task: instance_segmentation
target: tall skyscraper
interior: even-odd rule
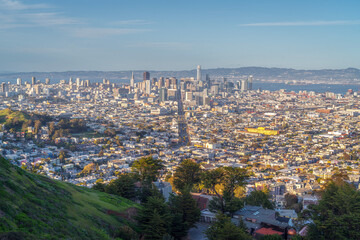
[[[201,67],[199,64],[197,67],[197,81],[200,81],[201,79]]]
[[[160,77],[158,81],[158,88],[161,88],[165,86],[165,84],[164,77]]]
[[[146,94],[150,94],[151,92],[151,81],[149,80],[145,80],[145,90]]]
[[[246,79],[247,80],[243,80],[245,79],[241,80],[241,91],[247,91],[248,89],[248,80]]]
[[[36,78],[34,77],[32,77],[32,85],[35,85]]]
[[[177,88],[177,84],[178,80],[174,77],[171,77],[170,80],[171,86],[174,90],[175,89]]]
[[[40,85],[35,85],[34,88],[35,94],[38,95],[41,93]]]
[[[206,74],[206,81],[209,82],[210,82],[210,78],[209,74]]]
[[[150,80],[150,73],[148,72],[144,72],[143,75],[143,81]]]
[[[219,93],[219,85],[217,84],[213,85],[211,87],[211,93],[214,95],[218,95]]]
[[[132,76],[130,80],[130,85],[133,89],[134,87],[135,82],[134,78],[134,74],[132,71]]]
[[[251,90],[252,90],[253,77],[251,74],[248,78],[248,89]]]
[[[6,84],[7,83],[3,82],[1,84],[1,90],[2,92],[6,92]]]
[[[206,82],[207,88],[210,88],[211,86],[211,82],[209,74],[206,74]]]
[[[206,87],[203,91],[203,96],[207,96],[206,97],[208,96],[208,89]]]
[[[162,102],[167,101],[167,89],[165,88],[160,88],[159,95],[159,101]]]
[[[48,78],[45,79],[45,83],[46,85],[50,84],[50,79]]]
[[[157,84],[157,78],[152,78],[151,81],[151,86],[153,86]]]
[[[21,86],[22,84],[22,79],[21,78],[17,78],[17,85]]]
[[[81,81],[80,78],[76,78],[76,86],[78,86],[78,88],[81,84],[80,85]]]
[[[193,92],[186,92],[185,95],[185,100],[188,101],[192,101],[193,99]]]

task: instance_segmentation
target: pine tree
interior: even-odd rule
[[[314,222],[309,227],[308,237],[310,240],[315,239],[321,240],[356,239],[360,239],[360,193],[353,186],[346,182],[337,179],[337,180],[329,183],[321,195],[321,199],[317,205],[310,205],[310,217]]]
[[[172,218],[170,214],[170,210],[168,206],[165,202],[163,198],[155,197],[149,197],[147,202],[144,203],[142,208],[139,211],[137,218],[141,231],[144,235],[146,239],[162,239],[163,236],[170,231],[170,227]]]
[[[252,240],[251,236],[246,233],[241,227],[237,227],[236,225],[231,222],[231,218],[223,214],[219,214],[216,216],[217,220],[217,221],[210,226],[206,231],[205,233],[208,239],[211,240]]]

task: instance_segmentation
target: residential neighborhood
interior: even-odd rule
[[[97,182],[109,183],[123,173],[131,172],[132,162],[147,155],[160,160],[166,165],[159,179],[165,183],[183,160],[190,159],[200,164],[203,171],[225,166],[246,169],[251,174],[241,195],[246,196],[256,190],[268,190],[276,210],[252,206],[245,207],[234,214],[233,219],[241,218],[254,235],[281,234],[295,227],[292,221],[297,221],[297,214],[320,199],[315,193],[335,174],[347,175],[347,180],[359,189],[360,123],[359,94],[350,90],[346,94],[322,93],[302,91],[297,92],[257,90],[252,90],[252,76],[235,83],[222,79],[213,80],[206,76],[206,81],[190,78],[178,79],[174,78],[146,79],[144,74],[144,81],[130,84],[115,84],[105,79],[100,83],[91,83],[87,80],[78,79],[51,84],[49,79],[44,83],[34,78],[32,83],[22,83],[20,78],[16,84],[3,84],[0,107],[2,114],[0,150],[3,156],[16,165],[51,178],[90,188]],[[209,212],[207,204],[212,197],[203,193],[193,196],[202,212],[202,222],[212,222],[216,213]],[[190,144],[182,144],[179,138],[178,113],[179,97],[182,102]],[[26,124],[12,129],[6,120],[20,111],[40,120],[26,119]],[[287,194],[296,195],[298,205],[289,210],[285,198]],[[164,192],[169,196],[171,187]]]

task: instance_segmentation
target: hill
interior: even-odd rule
[[[6,129],[9,130],[13,129],[15,131],[27,131],[27,127],[30,126],[34,126],[36,121],[42,122],[45,123],[51,120],[50,116],[32,113],[28,113],[24,111],[18,111],[7,108],[7,109],[0,110],[0,124],[4,124]]]
[[[355,68],[339,69],[302,70],[287,68],[248,67],[241,67],[237,68],[223,68],[203,69],[202,74],[204,79],[206,74],[209,74],[211,79],[222,79],[223,76],[231,80],[237,80],[240,78],[244,78],[249,75],[253,75],[255,81],[278,81],[280,82],[290,80],[310,80],[316,83],[336,83],[359,84],[360,74],[360,69]],[[87,79],[91,80],[93,82],[101,82],[104,77],[114,83],[129,83],[132,71],[68,71],[66,72],[30,72],[8,73],[0,73],[0,81],[8,82],[9,81],[15,83],[17,78],[20,77],[25,81],[30,82],[32,75],[44,82],[44,78],[50,78],[52,83],[55,83],[62,79],[76,78]],[[169,71],[149,71],[152,77],[174,77],[178,78],[185,77],[196,77],[196,69],[191,70]],[[134,71],[135,82],[142,81],[144,70]]]
[[[136,230],[136,225],[128,216],[130,211],[136,209],[138,205],[131,201],[126,199],[93,190],[80,187],[63,182],[55,181],[43,176],[32,174],[10,164],[7,160],[0,156],[0,239],[113,239],[121,227],[131,228]]]
[[[0,124],[6,124],[4,125],[10,129],[13,128],[17,130],[20,130],[22,127],[23,123],[28,121],[29,119],[30,121],[30,117],[27,113],[20,111],[13,111],[10,109],[2,109],[4,110],[0,110]]]
[[[11,120],[16,119],[16,121],[26,121],[30,119],[30,116],[24,112],[20,111],[14,111],[8,108],[6,109],[0,110],[0,119],[1,123],[6,122],[6,120]]]

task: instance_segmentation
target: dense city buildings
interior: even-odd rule
[[[127,84],[112,84],[108,79],[95,83],[79,78],[50,83],[50,78],[35,84],[35,77],[31,78],[32,84],[23,84],[20,78],[16,84],[1,83],[0,102],[1,131],[0,152],[14,164],[52,178],[91,188],[99,178],[106,184],[122,173],[131,172],[131,163],[140,158],[149,155],[164,162],[165,168],[161,180],[175,171],[179,163],[186,159],[191,159],[200,164],[204,171],[226,166],[244,169],[252,173],[245,185],[243,195],[247,195],[256,190],[268,190],[278,213],[293,219],[298,218],[295,210],[285,209],[287,194],[295,195],[304,209],[320,200],[313,193],[320,189],[336,172],[346,174],[349,181],[359,189],[360,123],[359,92],[349,90],[346,94],[324,93],[310,91],[288,92],[284,90],[272,91],[252,89],[253,76],[248,76],[233,82],[225,78],[212,79],[208,74],[203,82],[199,65],[196,78],[176,78],[167,76],[150,79],[150,75],[145,71],[143,81],[135,83],[134,73]],[[270,221],[284,231],[291,225],[271,220],[274,211],[248,207],[248,212],[238,211],[235,216],[245,218],[259,210],[262,222]],[[204,208],[202,213],[203,221],[210,221],[216,216]],[[259,224],[256,230],[259,234],[264,231]],[[195,198],[201,199],[212,196],[200,195]]]

